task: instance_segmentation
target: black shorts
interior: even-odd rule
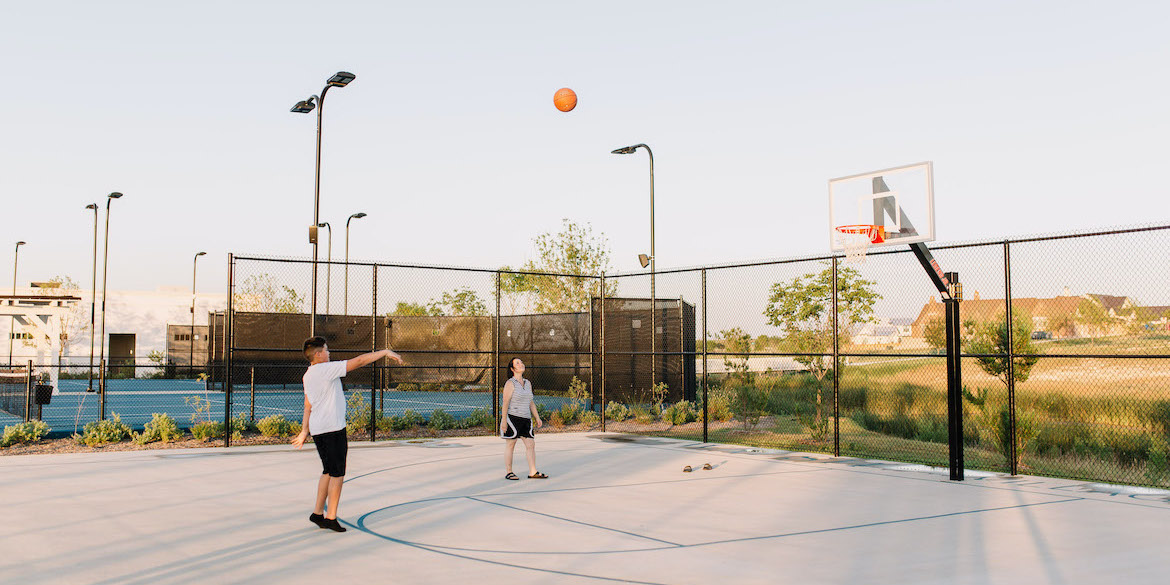
[[[502,438],[508,439],[529,438],[534,438],[534,431],[531,419],[508,414],[506,428]]]
[[[336,431],[313,435],[313,440],[322,462],[323,468],[322,474],[332,477],[345,477],[347,451],[348,447],[346,429],[341,429]]]

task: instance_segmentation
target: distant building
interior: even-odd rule
[[[1139,316],[1140,309],[1129,297],[1098,294],[1086,294],[1081,296],[1063,295],[1051,298],[1012,298],[1013,312],[1030,315],[1034,332],[1045,332],[1054,338],[1098,337],[1124,334]],[[962,320],[984,323],[1001,321],[1006,312],[1005,299],[982,299],[976,291],[971,298],[962,301],[960,311]],[[912,336],[924,338],[927,325],[935,320],[945,320],[945,306],[932,296],[912,324]]]

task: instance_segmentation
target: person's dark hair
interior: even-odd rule
[[[311,362],[315,354],[321,349],[325,348],[327,342],[325,338],[320,336],[315,336],[305,340],[303,352],[305,358]]]
[[[514,357],[509,360],[508,367],[509,377],[514,376],[515,372],[513,368],[514,362],[518,359],[522,359],[518,357]]]

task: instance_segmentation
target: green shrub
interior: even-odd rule
[[[666,408],[663,412],[662,417],[663,421],[667,422],[673,425],[681,425],[695,421],[699,418],[693,404],[685,400],[681,400]]]
[[[1152,483],[1162,483],[1170,473],[1170,463],[1165,445],[1156,442],[1151,448],[1146,468],[1146,478]]]
[[[1101,442],[1111,451],[1118,462],[1124,466],[1130,466],[1147,461],[1150,457],[1150,452],[1153,447],[1153,442],[1149,434],[1141,432],[1119,432],[1107,434]]]
[[[544,421],[550,421],[553,411],[543,404],[539,402],[535,402],[537,410],[538,416]]]
[[[1052,456],[1074,454],[1087,448],[1093,441],[1090,425],[1077,422],[1051,421],[1041,425],[1033,444],[1036,453]]]
[[[559,417],[563,425],[571,425],[578,422],[582,409],[581,404],[574,402],[563,404],[557,413]]]
[[[495,420],[491,412],[486,409],[476,409],[459,422],[461,427],[470,429],[475,428],[479,428],[492,429],[495,424]]]
[[[121,422],[120,415],[115,413],[110,419],[95,421],[88,423],[84,426],[82,434],[74,434],[73,438],[77,443],[89,446],[98,446],[119,442],[132,437],[132,431],[129,426]]]
[[[231,426],[234,438],[245,432],[256,432],[257,428],[254,422],[245,413],[239,413],[231,418]]]
[[[38,420],[24,422],[14,425],[5,427],[0,443],[0,447],[9,447],[15,444],[35,442],[46,436],[51,429],[45,422]]]
[[[133,441],[138,444],[145,444],[156,441],[168,442],[183,439],[184,433],[170,416],[164,413],[152,413],[152,420],[145,424],[143,432],[132,434]]]
[[[733,388],[733,398],[730,404],[733,415],[744,422],[744,428],[748,429],[757,424],[765,412],[768,405],[768,394],[752,385],[740,385]]]
[[[261,419],[257,424],[258,429],[261,434],[266,437],[285,438],[293,435],[292,424],[282,415],[277,414]]]
[[[413,429],[414,427],[426,424],[426,420],[422,415],[411,409],[406,409],[402,416],[392,417],[393,421],[392,426],[393,430],[400,431]]]
[[[915,439],[919,434],[919,427],[916,421],[905,414],[900,413],[888,419],[868,411],[856,411],[849,417],[861,427],[874,432],[909,439]],[[945,438],[942,442],[947,442]]]
[[[730,406],[731,400],[727,393],[718,388],[709,390],[708,395],[707,416],[714,421],[725,421],[730,420],[734,417]],[[701,420],[703,411],[701,402],[697,409]]]
[[[456,421],[454,416],[442,409],[436,409],[433,412],[426,426],[431,430],[440,431],[456,428]]]
[[[653,411],[653,407],[640,404],[630,405],[629,410],[630,415],[637,423],[644,424],[649,424],[656,421],[657,417]]]
[[[436,392],[441,390],[441,384],[437,383],[422,383],[420,386],[420,390],[423,392]]]
[[[585,410],[580,417],[580,422],[590,428],[597,427],[600,423],[600,415],[596,412],[592,410]]]
[[[612,401],[605,407],[605,416],[607,420],[617,422],[623,421],[630,417],[630,409],[623,404]]]
[[[1149,411],[1150,420],[1153,425],[1160,430],[1167,441],[1170,441],[1170,400],[1161,400],[1153,403]]]
[[[849,388],[840,388],[838,401],[839,408],[843,411],[865,410],[868,406],[868,390],[864,387],[851,387]]]
[[[205,442],[214,439],[222,438],[224,435],[224,427],[221,422],[213,421],[201,421],[193,425],[190,429],[190,431],[194,438]]]
[[[396,388],[396,391],[407,392],[415,392],[419,391],[419,385],[412,383],[399,383]]]
[[[942,417],[929,417],[922,421],[918,426],[917,434],[915,439],[921,441],[935,443],[945,444],[949,443],[949,431],[947,419]],[[975,437],[979,436],[976,432]],[[966,431],[966,424],[964,430]]]

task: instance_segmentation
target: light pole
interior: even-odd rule
[[[15,243],[14,266],[14,270],[12,294],[15,298],[17,285],[17,270],[20,246],[25,245],[26,241],[19,241]],[[15,336],[15,319],[14,316],[10,318],[9,350],[8,363],[11,368],[13,361],[13,340]]]
[[[101,335],[103,342],[100,348],[100,359],[104,365],[104,352],[106,343],[105,334],[106,308],[107,289],[108,279],[108,247],[109,231],[110,205],[114,199],[122,198],[123,194],[119,192],[112,192],[107,197],[107,208],[106,221],[103,250],[104,257],[103,262],[103,289],[102,306]],[[104,386],[100,388],[100,392],[104,395],[105,390]],[[101,377],[104,381],[105,376]]]
[[[651,364],[652,388],[656,383],[656,340],[657,336],[656,321],[657,310],[655,292],[655,266],[654,193],[654,183],[653,156],[652,151],[648,145],[642,143],[613,150],[611,154],[631,154],[639,148],[645,149],[649,156],[650,180],[650,254],[648,258],[644,255],[639,255],[639,261],[644,269],[649,263],[651,282]]]
[[[325,227],[328,232],[327,255],[327,273],[326,296],[326,315],[330,314],[330,300],[331,278],[331,225],[327,222],[318,223],[318,227]]]
[[[367,214],[363,212],[359,212],[350,215],[346,222],[345,243],[345,265],[344,288],[344,308],[343,313],[348,316],[348,275],[349,253],[349,226],[352,219],[365,217]]]
[[[327,91],[332,87],[344,87],[354,80],[356,76],[350,72],[340,71],[327,80],[326,84],[319,96],[315,95],[294,105],[290,111],[297,113],[308,113],[317,108],[317,130],[313,224],[315,230],[319,222],[321,143],[324,101]],[[311,304],[310,336],[315,336],[317,288],[317,266],[318,250],[317,239],[314,235],[311,239],[313,247]]]
[[[193,259],[192,301],[191,308],[191,325],[189,343],[189,376],[194,370],[193,351],[195,338],[194,333],[195,308],[196,300],[196,282],[197,262],[199,257],[207,253],[203,251],[196,253]]]
[[[86,209],[92,209],[94,214],[93,249],[92,260],[91,317],[91,345],[87,392],[93,392],[93,378],[94,356],[95,351],[94,344],[96,333],[96,264],[99,206],[95,203],[86,205]]]

